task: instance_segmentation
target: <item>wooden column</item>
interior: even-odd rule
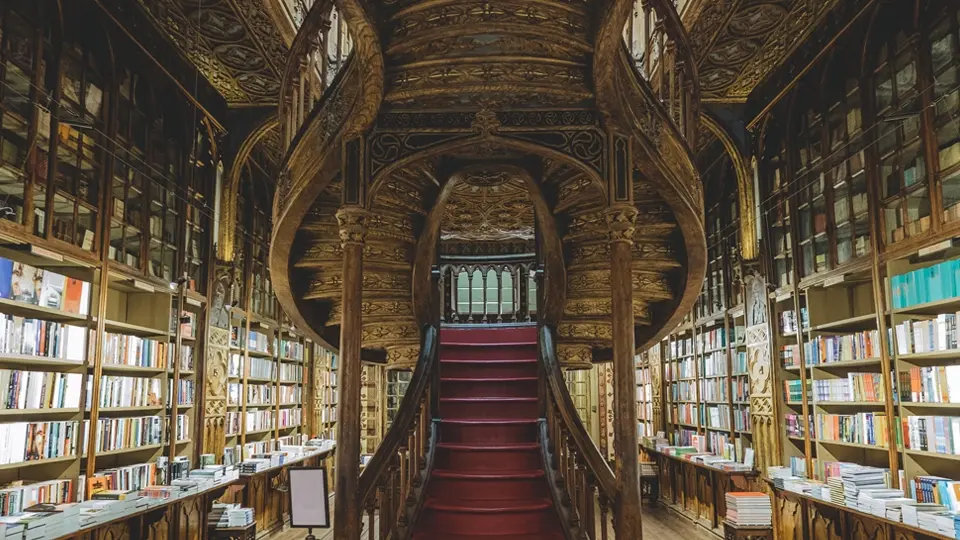
[[[361,206],[344,206],[337,213],[343,256],[342,293],[342,314],[340,344],[340,389],[339,416],[336,430],[337,452],[337,488],[335,495],[334,537],[343,540],[360,540],[362,510],[358,496],[358,485],[360,461],[360,443],[361,359],[361,334],[362,264],[367,212]]]
[[[635,346],[632,279],[632,249],[637,211],[632,204],[619,204],[608,209],[605,214],[610,245],[611,263],[612,318],[615,438],[615,470],[617,482],[617,499],[615,505],[615,528],[618,538],[642,539],[639,475],[639,451],[637,429],[636,389],[634,365]]]

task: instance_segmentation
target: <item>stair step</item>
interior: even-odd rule
[[[562,532],[549,532],[536,535],[522,534],[485,534],[487,535],[473,534],[443,533],[443,540],[566,540]],[[431,532],[418,532],[413,536],[413,540],[438,540],[437,535]]]
[[[538,398],[440,398],[440,412],[442,417],[446,419],[504,419],[535,420],[538,416]]]
[[[447,360],[513,360],[517,359],[536,360],[538,353],[536,343],[528,343],[518,342],[516,343],[484,344],[458,343],[441,345],[439,356],[441,362]]]
[[[434,469],[430,479],[430,494],[434,499],[454,500],[468,493],[472,499],[511,501],[545,498],[549,496],[543,470],[508,471],[496,472],[473,472],[442,470]]]
[[[441,397],[534,397],[538,395],[538,377],[506,378],[472,378],[450,377],[441,379]]]
[[[490,328],[465,328],[461,329],[449,328],[443,328],[440,333],[440,342],[442,346],[450,343],[495,344],[500,343],[537,342],[537,329],[535,325],[524,325],[524,326]]]
[[[425,503],[423,525],[436,534],[443,534],[445,539],[448,534],[466,531],[484,531],[488,533],[519,535],[533,535],[555,531],[558,519],[553,509],[552,501],[548,498],[526,500],[480,499],[432,499]]]
[[[538,439],[538,427],[536,418],[458,419],[443,418],[440,425],[441,441],[452,443],[489,445],[519,443],[535,443]]]
[[[494,380],[527,377],[534,377],[538,375],[536,359],[510,359],[488,360],[464,359],[459,360],[453,359],[440,359],[440,377],[449,378],[477,378]]]

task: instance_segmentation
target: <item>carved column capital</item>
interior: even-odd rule
[[[604,213],[608,236],[609,243],[624,242],[632,246],[635,230],[636,221],[638,214],[637,209],[631,205],[622,204],[607,209]]]
[[[363,245],[367,232],[367,220],[369,216],[369,212],[364,208],[356,206],[349,206],[341,208],[337,211],[336,216],[338,222],[341,244],[344,248],[348,245]]]

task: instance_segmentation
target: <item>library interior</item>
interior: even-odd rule
[[[960,540],[960,2],[946,0],[0,0],[0,540],[643,540]]]

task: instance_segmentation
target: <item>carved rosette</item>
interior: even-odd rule
[[[362,246],[366,240],[369,212],[361,207],[351,207],[343,207],[337,211],[336,215],[342,247],[350,245],[357,245]]]
[[[638,213],[637,209],[631,205],[622,205],[607,209],[604,213],[605,222],[607,227],[607,235],[609,243],[626,242],[629,246],[633,244],[636,227],[636,221]]]

